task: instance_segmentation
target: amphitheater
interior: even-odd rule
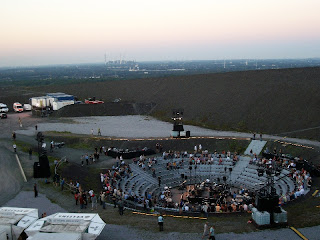
[[[268,178],[266,171],[262,175],[258,175],[259,166],[252,163],[252,156],[247,155],[237,156],[237,161],[233,160],[233,155],[208,153],[204,155],[211,157],[209,163],[205,161],[201,163],[189,163],[190,158],[188,153],[187,155],[182,154],[178,157],[172,157],[162,156],[154,158],[152,167],[142,167],[135,163],[131,163],[130,166],[132,173],[128,178],[123,177],[117,184],[117,189],[122,189],[123,192],[133,194],[142,198],[151,193],[152,199],[158,199],[161,193],[166,189],[173,189],[178,187],[185,182],[188,185],[193,184],[197,184],[207,180],[207,181],[220,183],[224,182],[236,189],[244,188],[255,193],[267,184]],[[278,196],[283,196],[295,193],[297,197],[302,193],[298,191],[299,187],[296,182],[291,176],[290,169],[284,167],[274,177],[274,187]],[[161,211],[170,211],[176,212],[180,209],[174,208],[166,208],[156,205],[154,210]],[[131,203],[128,200],[127,204],[133,208],[143,207],[143,204]],[[176,162],[177,168],[168,168],[167,165]],[[201,158],[202,154],[198,153],[191,158]],[[260,148],[260,152],[266,142],[262,142]],[[159,176],[161,179],[161,184],[158,180]],[[303,195],[308,192],[303,190]],[[249,148],[253,147],[249,145]]]

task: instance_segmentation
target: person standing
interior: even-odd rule
[[[84,155],[81,155],[80,159],[81,163],[82,168],[84,165]]]
[[[19,116],[19,120],[18,118],[20,128],[22,128],[22,121],[20,117]]]
[[[160,216],[158,218],[159,231],[163,231],[164,219],[161,213]]]
[[[208,218],[208,212],[209,204],[207,203],[202,206],[202,210],[204,214],[204,217],[207,218]]]
[[[16,153],[16,151],[17,147],[15,143],[13,145],[14,152]]]
[[[15,142],[16,138],[16,133],[14,131],[12,134],[12,138]]]
[[[32,160],[32,148],[30,148],[29,151],[29,160]]]
[[[210,228],[209,233],[209,239],[211,240],[215,240],[215,228],[213,224]]]
[[[100,199],[102,204],[103,209],[106,209],[106,201],[105,197],[106,199],[105,192],[104,192],[100,195]]]
[[[206,222],[204,225],[204,229],[202,237],[203,240],[204,238],[207,239],[209,238],[209,222]]]
[[[61,182],[61,191],[65,190],[64,189],[65,179],[63,178]]]
[[[119,214],[122,215],[123,215],[124,204],[121,198],[118,202]]]
[[[91,198],[92,206],[92,210],[91,208],[92,212],[94,209],[97,210],[97,196],[93,193],[92,192]]]
[[[88,154],[85,155],[86,165],[89,165],[89,158]]]
[[[37,131],[38,127],[39,126],[35,125],[35,131]]]
[[[93,137],[94,133],[94,130],[92,128],[91,130],[91,134]]]
[[[115,209],[117,206],[117,201],[115,200],[117,200],[115,192],[112,196],[112,199],[114,206]]]
[[[84,200],[83,195],[80,191],[79,197],[80,209],[83,209],[84,207]]]
[[[74,196],[76,205],[78,205],[79,197],[79,193],[77,192],[75,192]]]
[[[98,130],[98,136],[101,136],[101,131],[99,127]]]
[[[34,193],[35,199],[38,195],[37,185],[35,182],[34,187]]]

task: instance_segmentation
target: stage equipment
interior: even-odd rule
[[[46,148],[45,150],[46,145],[44,142],[44,137],[42,133],[43,132],[38,132],[36,139],[38,142],[38,148],[39,162],[35,162],[34,165],[34,178],[46,178],[50,177],[51,173],[50,170],[49,161],[47,155]]]
[[[172,111],[173,129],[171,133],[171,136],[177,138],[183,137],[187,137],[187,133],[184,131],[183,122],[183,114],[184,110],[182,109],[173,109]],[[190,137],[190,130],[188,134]]]
[[[275,212],[276,208],[278,205],[279,197],[276,193],[276,190],[274,186],[275,182],[275,176],[279,176],[281,172],[281,169],[277,166],[275,161],[273,160],[272,159],[272,163],[261,167],[257,170],[258,174],[259,177],[263,176],[265,172],[266,173],[267,181],[265,184],[265,186],[259,189],[256,198],[256,206],[259,211],[268,211],[270,214],[270,223],[272,224],[274,223],[273,216],[274,211]]]

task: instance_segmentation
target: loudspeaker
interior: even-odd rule
[[[41,172],[40,163],[39,162],[35,162],[33,168],[34,172],[33,176],[34,174],[34,178],[40,178],[41,176],[40,177]]]
[[[47,156],[46,155],[42,155],[39,157],[40,171],[39,177],[43,178],[47,178],[50,177],[51,174],[50,169],[49,161]]]
[[[189,138],[190,138],[191,134],[190,136],[190,131],[186,131],[186,137]]]
[[[264,211],[273,212],[278,205],[279,200],[279,196],[275,195],[276,196],[264,197],[258,197],[256,203],[257,209],[260,211]]]
[[[183,125],[174,125],[173,127],[173,131],[184,131],[184,129]]]

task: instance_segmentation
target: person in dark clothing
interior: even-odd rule
[[[38,195],[37,185],[35,182],[34,187],[34,193],[35,199]]]
[[[118,202],[119,214],[122,215],[123,215],[124,205],[123,201],[120,199]]]
[[[118,207],[117,206],[116,197],[114,194],[112,197],[113,205],[114,203],[114,208]]]
[[[31,147],[29,150],[29,160],[32,160],[32,152],[33,152]]]
[[[12,137],[15,142],[16,138],[16,133],[14,132],[13,131],[12,136]]]
[[[65,179],[63,178],[61,182],[61,191],[65,190],[64,189]]]

